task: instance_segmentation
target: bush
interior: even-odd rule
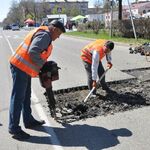
[[[81,32],[85,32],[86,33],[88,29],[88,27],[86,23],[79,23],[77,29],[77,31]]]
[[[134,38],[134,34],[132,25],[131,20],[123,20],[121,21],[114,21],[113,24],[114,32],[115,34],[113,35],[119,35],[123,37],[132,38]],[[150,22],[150,18],[147,19],[143,18],[138,18],[140,19],[135,19],[133,20],[134,22],[136,34],[138,38],[141,38],[150,39],[150,25],[149,27]]]
[[[93,33],[98,34],[101,26],[101,29],[105,28],[104,27],[104,23],[102,23],[96,20],[93,21],[89,22],[91,21],[89,21],[85,23],[82,23],[78,24],[78,26],[77,30],[80,32],[87,32],[89,30],[93,30]]]
[[[95,20],[92,22],[92,29],[95,34],[98,34],[99,32],[100,25],[99,21]]]

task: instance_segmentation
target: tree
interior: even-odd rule
[[[27,19],[29,15],[30,17],[31,15],[31,19],[32,19],[36,16],[34,16],[34,10],[33,12],[34,8],[34,0],[21,0],[20,3],[20,7],[22,8],[22,12],[24,15],[24,19]]]
[[[99,0],[95,0],[94,5],[94,6],[96,9],[96,13],[98,13],[102,5],[102,2]]]
[[[104,12],[109,12],[111,10],[110,1],[108,0],[104,0],[104,2],[103,6]]]
[[[20,10],[18,6],[19,6],[18,2],[15,0],[13,0],[9,11],[7,15],[7,19],[5,21],[7,20],[9,23],[9,24],[13,23],[17,23],[20,24],[20,20],[22,16]]]

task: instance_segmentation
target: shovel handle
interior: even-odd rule
[[[95,89],[97,87],[93,87],[89,93],[84,100],[84,102],[86,102],[92,93]],[[109,69],[108,67],[97,82],[101,81]]]
[[[91,91],[89,93],[84,100],[84,102],[86,102],[94,90],[95,88],[94,86]]]

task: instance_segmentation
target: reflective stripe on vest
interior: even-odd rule
[[[27,51],[29,46],[24,43],[22,44],[22,48],[26,49]]]
[[[36,72],[39,72],[41,70],[39,69],[27,61],[19,55],[17,54],[15,54],[15,58],[19,61],[21,62],[27,66],[28,66]]]
[[[30,44],[32,40],[33,35],[37,32],[42,29],[43,30],[48,30],[48,27],[39,27],[39,28],[35,30],[30,32],[25,39],[23,43],[19,45],[15,53],[10,59],[10,63],[14,65],[20,69],[21,70],[25,72],[32,77],[34,77],[38,76],[40,69],[40,67],[35,64],[34,64],[29,55],[28,51]],[[46,62],[48,57],[50,56],[52,49],[52,45],[48,45],[50,46],[40,54],[41,59],[42,59]]]
[[[104,50],[103,52],[103,47],[106,41],[107,40],[97,40],[93,42],[84,47],[81,51],[81,58],[82,60],[87,62],[91,64],[92,64],[92,51],[95,50],[99,52],[99,56],[100,56],[99,60],[101,61],[102,59],[105,55]]]

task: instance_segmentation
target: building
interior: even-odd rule
[[[143,15],[149,12],[150,12],[150,1],[140,1],[132,3],[131,2],[131,7],[132,17],[133,15],[136,19],[137,18],[143,17]],[[129,6],[125,6],[123,7],[124,11],[129,12]]]
[[[86,0],[45,0],[45,2],[49,3],[51,12],[57,5],[58,10],[58,14],[59,12],[60,14],[63,9],[64,8],[69,10],[70,12],[73,8],[77,8],[75,9],[79,10],[80,15],[87,15],[88,11],[88,1]]]
[[[111,12],[108,12],[104,14],[105,26],[107,28],[111,27],[110,26],[111,20]],[[123,9],[122,14],[122,20],[126,20],[130,18],[130,14],[129,11],[124,11]],[[118,11],[114,10],[116,11],[113,11],[112,20],[114,21],[118,20]]]
[[[92,21],[97,20],[103,22],[104,22],[105,16],[104,18],[103,8],[99,8],[101,7],[97,8],[89,8],[88,11],[88,15],[86,15],[86,16],[88,20],[88,21]]]
[[[149,16],[144,14],[148,14],[150,11],[150,1],[138,1],[140,2],[131,3],[130,6],[131,10],[133,19],[142,17]],[[130,19],[130,13],[129,6],[127,5],[126,5],[122,7],[122,18],[123,20]],[[105,12],[105,27],[110,27],[111,17],[111,12],[107,12],[106,14]],[[118,11],[114,10],[116,11],[113,11],[113,18],[111,19],[115,20],[118,20]]]

